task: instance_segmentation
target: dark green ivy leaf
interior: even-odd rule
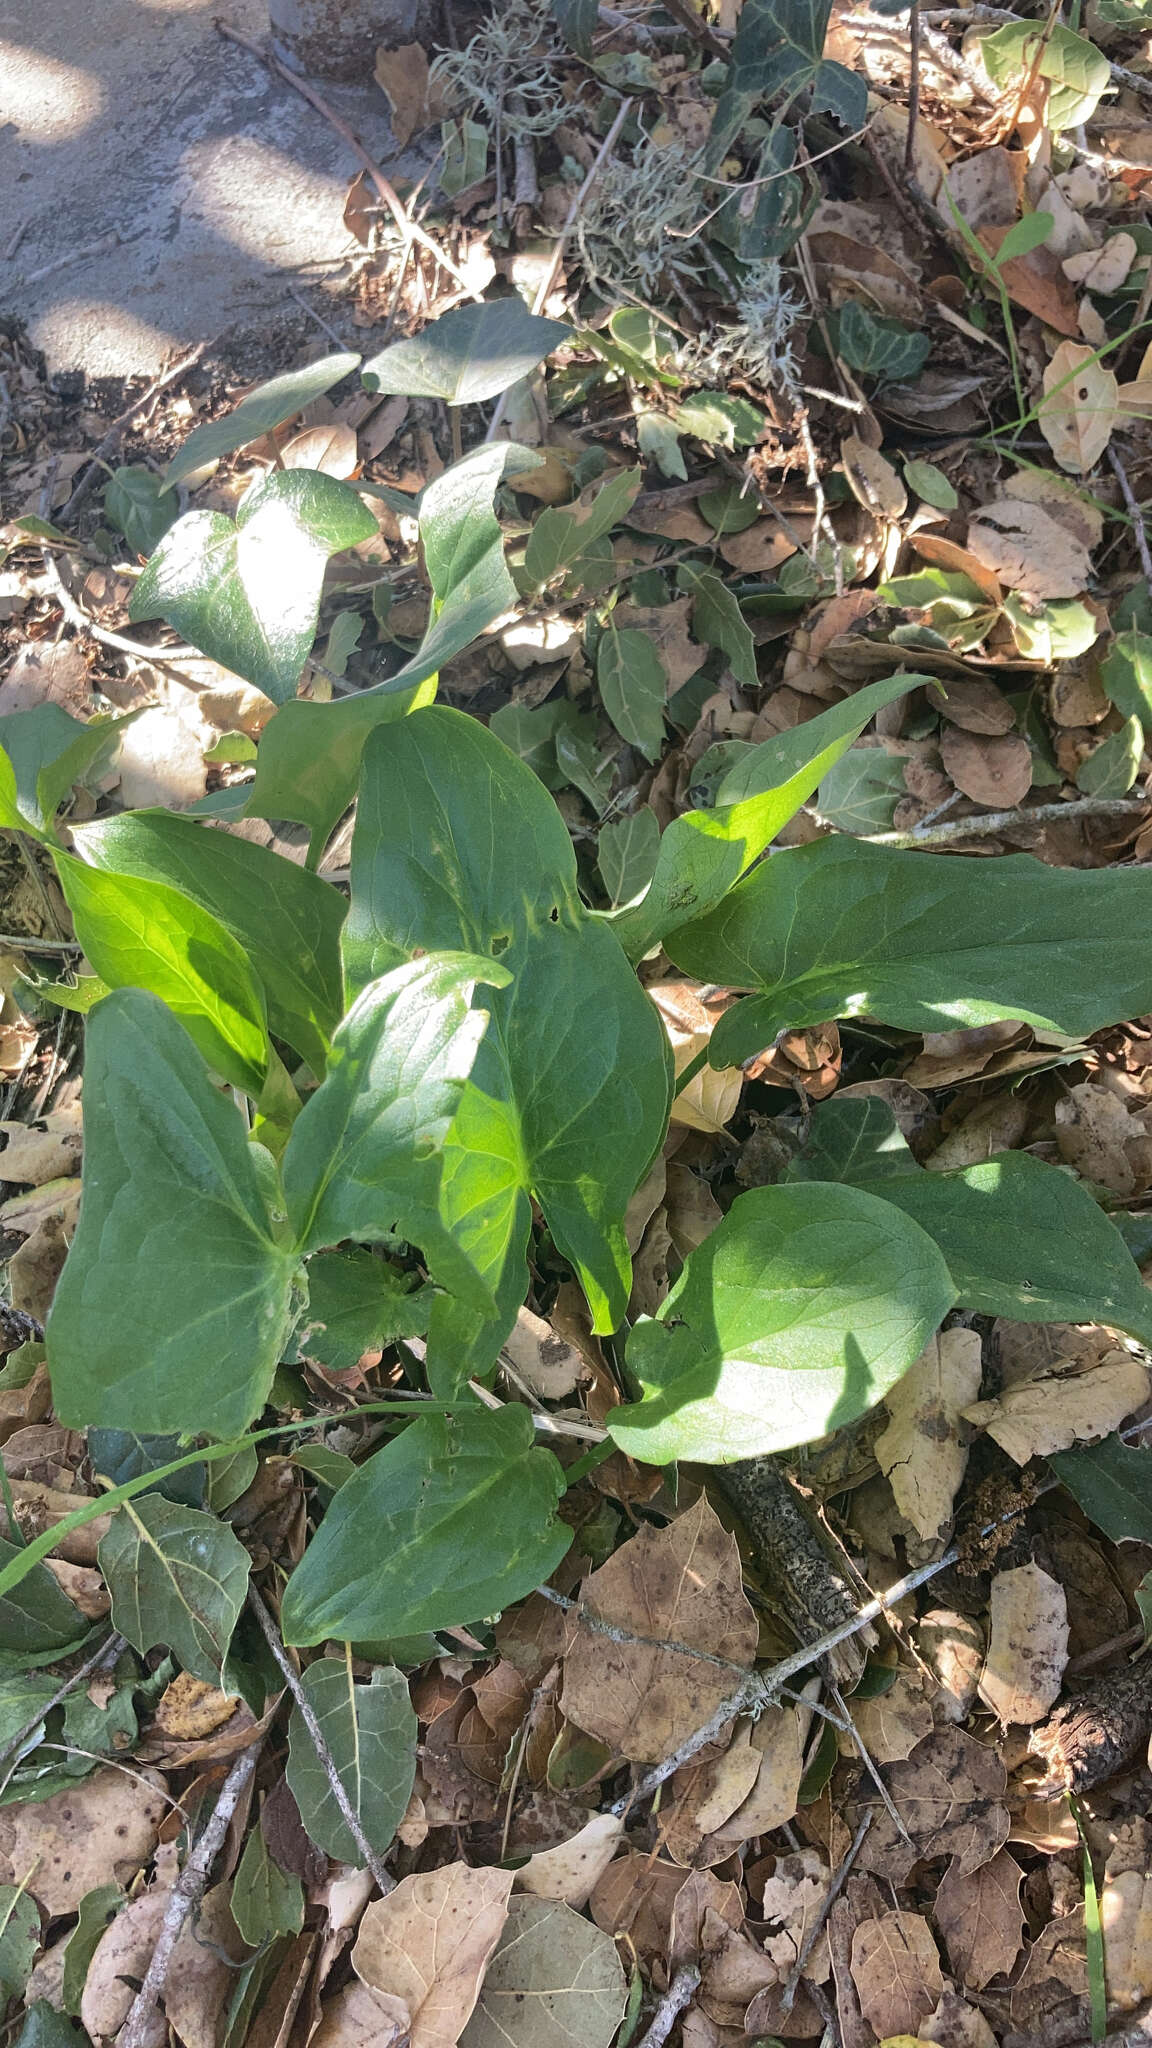
[[[167,1500],[158,1494],[146,1494],[118,1509],[99,1547],[98,1560],[111,1597],[113,1625],[142,1655],[160,1645],[169,1649],[187,1673],[218,1687],[231,1639],[246,1597],[251,1559],[228,1525],[209,1514]]]
[[[532,314],[517,294],[502,299],[465,305],[444,313],[415,336],[392,343],[363,366],[362,379],[369,390],[440,398],[453,405],[475,404],[496,396],[529,372],[550,352],[572,336],[570,327]]]

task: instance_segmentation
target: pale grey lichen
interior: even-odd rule
[[[550,136],[573,112],[563,88],[565,50],[548,0],[502,0],[462,51],[442,50],[431,67],[431,78],[471,119],[487,119],[509,141]]]
[[[779,259],[772,258],[745,266],[735,303],[736,319],[716,326],[708,335],[680,352],[680,364],[687,372],[713,384],[723,384],[736,373],[768,390],[782,390],[792,401],[799,402],[800,366],[797,356],[798,324],[807,310],[806,303],[791,290]]]
[[[603,166],[575,225],[574,238],[589,282],[605,297],[622,289],[647,299],[657,295],[670,276],[700,283],[713,272],[697,230],[701,213],[701,189],[695,174],[701,163],[701,153],[676,140],[660,144],[644,138],[638,144],[631,162],[613,157]]]

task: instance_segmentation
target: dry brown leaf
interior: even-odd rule
[[[691,1763],[671,1778],[667,1805],[661,1811],[663,1844],[674,1861],[689,1868],[705,1868],[724,1861],[729,1853],[732,1815],[745,1804],[758,1780],[761,1756],[750,1744],[750,1723],[738,1723],[732,1743],[722,1755]]]
[[[904,1069],[904,1079],[920,1087],[943,1088],[983,1074],[1000,1055],[1032,1042],[1031,1027],[1012,1020],[999,1020],[989,1024],[960,1030],[924,1034],[921,1053]]]
[[[927,1171],[944,1172],[980,1163],[1019,1145],[1026,1131],[1029,1117],[1027,1106],[1015,1095],[1006,1092],[982,1101],[950,1130],[924,1161]]]
[[[920,2023],[918,2037],[920,2041],[939,2043],[941,2048],[997,2048],[996,2038],[985,2016],[953,1991],[946,1988],[934,2013]]]
[[[861,2008],[870,2026],[880,2038],[915,2034],[920,2020],[933,2011],[944,1989],[939,1957],[928,1924],[921,1915],[894,1912],[860,1923],[852,1938],[851,1970]]]
[[[171,1884],[155,1888],[127,1904],[112,1921],[98,1943],[87,1970],[81,2004],[81,2020],[90,2038],[96,2045],[115,2036],[123,2025],[135,1994],[135,1986],[143,1977],[157,1941],[167,1905]]]
[[[53,1111],[30,1127],[17,1122],[0,1122],[0,1130],[8,1141],[0,1158],[0,1167],[5,1181],[38,1186],[59,1177],[72,1176],[80,1171],[83,1146],[81,1105],[77,1102],[65,1108]]]
[[[373,1991],[402,2001],[411,2016],[411,2048],[453,2048],[475,2007],[487,1964],[505,1926],[514,1873],[454,1863],[438,1870],[407,1877],[386,1897],[372,1901],[365,1911],[351,1958],[359,1979]]]
[[[679,1258],[686,1259],[722,1221],[723,1213],[707,1181],[686,1165],[673,1161],[667,1168],[665,1208],[669,1235]]]
[[[1055,1107],[1056,1140],[1062,1159],[1090,1180],[1098,1182],[1119,1196],[1130,1196],[1148,1182],[1148,1140],[1145,1117],[1136,1117],[1109,1089],[1092,1082],[1082,1082],[1064,1092]]]
[[[684,1653],[613,1641],[584,1628],[577,1614],[570,1618],[565,1649],[562,1709],[568,1718],[633,1762],[655,1762],[670,1754],[733,1691],[734,1675],[691,1656],[691,1649],[704,1650],[749,1669],[756,1653],[759,1626],[743,1591],[739,1550],[704,1497],[695,1506],[663,1529],[644,1527],[583,1583],[581,1601],[595,1616],[641,1635],[690,1646]]]
[[[10,1260],[8,1268],[12,1306],[32,1316],[43,1325],[46,1321],[74,1233],[62,1213],[56,1212],[44,1217]]]
[[[804,1710],[792,1705],[767,1709],[754,1724],[738,1723],[732,1747],[746,1743],[760,1761],[757,1776],[746,1799],[711,1837],[706,1845],[709,1856],[714,1852],[732,1853],[740,1849],[750,1838],[771,1832],[794,1817],[804,1768],[804,1739],[809,1717]]]
[[[1014,730],[1016,720],[1013,708],[995,683],[983,677],[950,677],[945,681],[932,681],[927,688],[928,703],[949,723],[971,733],[994,737],[1002,736]]]
[[[1052,1919],[1033,1944],[1024,1968],[1011,1993],[1010,2010],[1013,2026],[1025,2033],[1049,2032],[1054,2039],[1077,2040],[1088,2036],[1088,1977],[1083,1907],[1079,1906]]]
[[[662,606],[641,607],[624,603],[617,607],[614,618],[621,630],[626,627],[643,632],[653,645],[667,674],[669,695],[681,688],[700,668],[708,657],[708,648],[691,638],[689,626],[694,600],[689,596]]]
[[[118,1769],[105,1768],[45,1801],[13,1806],[0,1811],[0,1883],[21,1884],[27,1880],[30,1892],[52,1916],[75,1912],[87,1891],[114,1881],[126,1886],[152,1855],[168,1804],[162,1779],[154,1772],[130,1776]]]
[[[872,1698],[849,1700],[849,1710],[855,1729],[868,1753],[876,1763],[887,1764],[906,1759],[933,1728],[933,1710],[924,1690],[924,1683],[919,1671],[901,1671],[887,1691]],[[842,1753],[852,1755],[857,1753],[850,1734],[845,1732],[839,1737]]]
[[[613,1862],[594,1888],[589,1901],[590,1915],[599,1927],[615,1936],[627,1935],[641,1962],[650,1966],[656,1958],[663,1958],[669,1948],[671,1919],[675,1900],[688,1879],[684,1870],[637,1851],[630,1851]]]
[[[1024,1872],[1005,1848],[975,1873],[964,1875],[951,1866],[938,1887],[933,1916],[943,1939],[953,1974],[965,1985],[980,1991],[993,1977],[1011,1971],[1020,1952],[1023,1918],[1019,1895]]]
[[[1041,507],[1024,500],[1000,500],[983,508],[970,523],[968,537],[971,553],[1005,585],[1038,602],[1077,596],[1087,588],[1093,571],[1088,551],[1069,531]]]
[[[1010,809],[1022,802],[1032,785],[1032,756],[1027,740],[1019,735],[988,737],[953,728],[943,731],[940,741],[940,752],[944,768],[956,788],[975,802],[995,808]]]
[[[840,450],[845,476],[853,494],[866,511],[888,520],[900,520],[907,508],[907,492],[895,469],[883,454],[853,433],[841,439]]]
[[[676,981],[652,984],[647,991],[664,1021],[672,1051],[675,1071],[678,1076],[707,1045],[721,1011],[706,1007],[698,993],[700,983]],[[738,1068],[715,1070],[706,1064],[673,1101],[672,1121],[709,1134],[720,1132],[736,1111],[743,1086],[743,1072]]]
[[[1039,504],[1055,519],[1062,524],[1091,551],[1102,540],[1105,522],[1104,513],[1087,491],[1078,487],[1071,477],[1046,470],[1016,471],[1006,479],[1000,495]]]
[[[350,425],[335,421],[328,424],[306,427],[280,448],[281,461],[286,469],[313,469],[335,478],[346,479],[354,476],[359,460],[356,433]]]
[[[933,1702],[937,1718],[959,1724],[965,1721],[975,1701],[985,1653],[984,1636],[977,1621],[946,1609],[935,1609],[925,1614],[917,1625],[916,1638],[920,1653],[936,1678],[940,1688]]]
[[[1097,350],[1066,340],[1056,350],[1045,371],[1043,381],[1044,397],[1037,413],[1037,422],[1060,467],[1070,473],[1086,474],[1100,458],[1108,444],[1117,417],[1118,401],[1117,381],[1111,370],[1099,360]],[[1082,260],[1074,257],[1067,261],[1073,263]]]
[[[933,566],[939,567],[950,573],[959,573],[967,576],[988,600],[990,605],[997,607],[1002,603],[1004,593],[998,577],[969,549],[934,533],[918,531],[909,535],[910,543],[916,554]],[[965,674],[961,666],[956,671],[958,679]]]
[[[980,1696],[1003,1724],[1021,1723],[1030,1725],[1043,1719],[1058,1699],[1067,1659],[1068,1632],[1067,1605],[1063,1588],[1035,1563],[996,1573],[991,1589],[989,1645],[979,1688]]]
[[[233,1717],[240,1703],[237,1697],[226,1695],[211,1685],[182,1671],[166,1688],[157,1706],[152,1732],[173,1741],[202,1740],[213,1734]]]
[[[765,1953],[776,1963],[782,1979],[786,1979],[807,1939],[809,1931],[824,1905],[832,1875],[815,1849],[809,1848],[775,1858],[773,1873],[764,1883],[759,1917],[778,1932],[769,1931],[764,1938]],[[826,1982],[832,1971],[826,1931],[820,1935],[805,1961],[804,1975],[816,1983]]]
[[[1010,298],[1060,333],[1075,337],[1080,336],[1079,305],[1076,291],[1064,274],[1059,257],[1049,248],[1041,246],[1021,256],[1008,259],[997,269]],[[981,228],[978,237],[990,254],[996,255],[1010,228],[1003,226]]]
[[[1114,1348],[1096,1363],[1078,1369],[1070,1360],[1009,1388],[998,1398],[975,1403],[964,1410],[964,1420],[983,1430],[1020,1466],[1035,1456],[1046,1456],[1107,1435],[1144,1404],[1150,1392],[1148,1369],[1130,1353]]]
[[[219,2048],[225,2029],[227,2004],[237,1983],[235,1965],[248,1953],[230,1913],[230,1885],[222,1884],[207,1892],[195,1919],[187,1921],[176,1943],[163,1991],[163,2005],[170,2026],[185,2048]]]
[[[898,1508],[925,1541],[935,1539],[950,1520],[953,1504],[967,1465],[968,1449],[961,1437],[960,1415],[979,1393],[982,1373],[981,1338],[977,1331],[958,1328],[942,1331],[932,1338],[913,1366],[884,1399],[890,1422],[875,1444],[876,1458],[890,1481]]]
[[[518,1376],[535,1396],[549,1400],[561,1399],[587,1381],[590,1375],[581,1353],[552,1329],[549,1323],[525,1307],[519,1311],[516,1323],[503,1348]]]
[[[1100,1897],[1100,1915],[1105,1947],[1105,1964],[1109,2007],[1127,2012],[1152,1996],[1152,1879],[1149,1862],[1152,1845],[1152,1829],[1142,1817],[1121,1827],[1117,1841],[1108,1856]]]
[[[311,2037],[310,2048],[402,2048],[409,2038],[410,2017],[402,2000],[376,1993],[356,1978],[323,2006],[318,2027]]]
[[[575,1836],[553,1848],[535,1853],[515,1874],[516,1887],[540,1897],[559,1900],[577,1910],[582,1910],[614,1857],[623,1835],[624,1821],[608,1812],[594,1815]]]
[[[974,1871],[990,1859],[1008,1840],[1010,1817],[1004,1798],[1007,1771],[999,1755],[957,1727],[936,1728],[905,1761],[892,1764],[886,1773],[890,1793],[915,1846],[910,1852],[885,1812],[878,1811],[858,1857],[860,1867],[890,1874],[893,1870],[908,1871],[916,1859],[952,1855],[964,1872]],[[846,1825],[853,1830],[865,1806],[873,1807],[873,1796],[865,1782],[858,1801],[847,1801]]]
[[[0,685],[0,716],[33,709],[44,703],[56,704],[75,717],[85,717],[92,705],[91,680],[82,648],[77,641],[64,639],[51,644],[27,643],[18,648],[12,664]]]
[[[449,105],[434,83],[430,84],[428,52],[419,44],[414,43],[391,49],[381,48],[376,51],[375,79],[389,102],[393,140],[397,150],[403,150],[416,132],[442,119],[449,112]]]

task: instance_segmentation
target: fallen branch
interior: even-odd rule
[[[301,1684],[299,1676],[287,1654],[269,1610],[254,1587],[249,1587],[248,1604],[262,1632],[303,1720],[342,1817],[364,1860],[365,1865],[383,1896],[393,1888],[393,1881],[366,1836],[359,1817],[349,1798],[318,1720]],[[126,2048],[122,2041],[118,2048]]]
[[[913,849],[951,844],[967,839],[990,836],[1022,826],[1037,826],[1089,817],[1115,817],[1134,816],[1149,811],[1147,799],[1089,797],[1062,803],[1041,805],[1029,810],[1021,809],[992,812],[931,827],[862,836],[862,843],[897,849]]]
[[[302,95],[329,123],[354,153],[371,181],[382,203],[391,215],[406,245],[414,242],[427,251],[438,265],[452,276],[471,299],[479,301],[484,296],[419,223],[411,217],[392,185],[367,151],[359,137],[307,80],[293,72],[268,50],[237,29],[217,19],[214,25],[221,36],[245,49],[275,75]]]
[[[153,2033],[153,2016],[164,1988],[176,1944],[192,1912],[203,1898],[213,1865],[241,1799],[255,1770],[264,1741],[262,1735],[234,1764],[226,1778],[210,1818],[170,1895],[160,1932],[144,1978],[118,2039],[118,2048],[145,2048]]]
[[[158,377],[133,404],[115,419],[94,452],[59,516],[59,523],[63,524],[74,515],[90,493],[102,464],[118,449],[125,432],[137,414],[164,391],[182,379],[202,358],[212,345],[210,340],[198,344]]]
[[[154,647],[133,640],[101,626],[86,613],[65,586],[56,562],[48,547],[44,546],[41,551],[50,590],[69,624],[101,645],[157,667],[170,663],[205,660],[203,652],[190,646]]]
[[[873,1813],[869,1809],[859,1824],[853,1839],[833,1876],[825,1897],[805,1936],[781,1995],[781,2009],[785,2014],[791,2011],[805,1966],[823,1931],[834,1904],[846,1881],[873,1820]]]
[[[635,2048],[662,2048],[677,2020],[689,2003],[701,1980],[700,1970],[695,1963],[687,1963],[677,1971],[667,1991],[663,1996],[648,2028]]]

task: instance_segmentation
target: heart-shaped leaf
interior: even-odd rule
[[[160,1645],[168,1647],[186,1672],[210,1685],[218,1685],[232,1635],[247,1594],[250,1557],[227,1524],[210,1514],[172,1502],[155,1493],[124,1504],[115,1515],[99,1547],[99,1564],[111,1597],[113,1626],[142,1654]]]
[[[376,520],[352,485],[312,470],[276,471],[246,495],[234,522],[219,511],[190,511],[167,532],[138,580],[129,611],[133,622],[162,617],[204,652],[281,704],[293,696],[314,638],[325,566],[331,555],[370,539],[377,531]]]
[[[438,317],[417,336],[394,342],[365,364],[361,376],[369,391],[437,397],[455,405],[481,402],[499,394],[529,372],[554,349],[573,336],[570,327],[532,314],[517,294],[508,298],[458,307]]]

